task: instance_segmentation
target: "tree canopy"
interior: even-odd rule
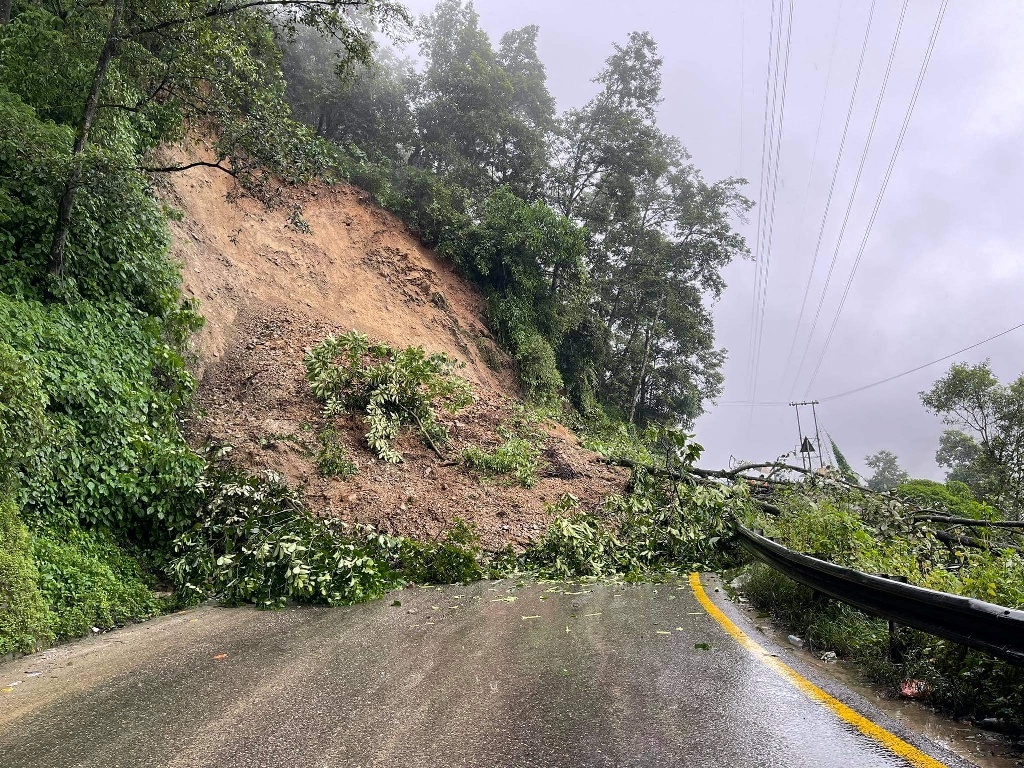
[[[954,429],[943,432],[936,458],[937,463],[949,470],[948,479],[963,482],[979,497],[1017,517],[1024,515],[1024,374],[1008,385],[1001,384],[993,373],[989,363],[985,361],[976,365],[957,363],[927,391],[919,394],[925,407]]]
[[[360,156],[388,158],[383,171],[362,165],[360,182],[376,188],[378,200],[405,218],[427,242],[458,263],[488,293],[490,322],[521,365],[535,372],[520,376],[527,389],[559,389],[583,412],[598,404],[629,423],[691,423],[721,390],[725,351],[716,347],[710,305],[723,291],[722,268],[749,250],[733,225],[753,204],[742,195],[743,179],[706,182],[681,142],[658,127],[662,60],[650,33],[634,32],[616,46],[594,79],[600,90],[589,103],[558,115],[538,52],[539,29],[534,25],[507,32],[496,47],[483,29],[471,2],[443,0],[416,27],[423,65],[417,70],[386,53],[336,92],[317,84],[325,71],[321,56],[287,52],[284,60],[290,100],[323,136],[357,145]],[[402,88],[413,132],[362,130],[365,105],[354,104],[356,90],[397,98]],[[407,114],[389,99],[390,114]]]

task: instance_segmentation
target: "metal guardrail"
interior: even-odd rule
[[[737,524],[736,529],[740,542],[751,554],[795,581],[874,615],[990,653],[1017,665],[1024,665],[1024,612],[966,597],[935,591],[864,573],[792,551]]]

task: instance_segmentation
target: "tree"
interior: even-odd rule
[[[961,363],[956,364],[926,392],[919,393],[923,403],[928,410],[942,417],[944,422],[955,429],[944,432],[936,458],[937,462],[950,470],[949,478],[965,482],[986,501],[1020,518],[1024,513],[1024,374],[1009,385],[1002,385],[992,372],[989,363],[985,362],[972,366]]]
[[[842,478],[849,483],[859,485],[861,484],[861,480],[837,445],[833,438],[829,435],[829,440],[833,455],[836,461],[837,467]]]
[[[314,127],[318,134],[346,147],[353,146],[372,158],[385,158],[393,162],[404,162],[414,143],[415,120],[410,103],[410,90],[413,74],[410,63],[400,59],[389,49],[378,49],[370,62],[343,66],[343,43],[333,38],[325,37],[312,29],[299,29],[284,43],[282,67],[287,83],[286,96],[297,118]]]
[[[743,180],[729,179],[709,185],[699,174],[679,141],[661,132],[656,123],[656,109],[660,101],[662,59],[650,34],[633,32],[624,46],[617,46],[596,79],[603,89],[585,107],[569,112],[561,119],[550,192],[552,204],[592,232],[588,258],[596,293],[592,307],[609,330],[605,368],[599,374],[600,399],[618,408],[628,422],[677,421],[687,425],[702,412],[702,402],[719,394],[725,352],[715,348],[713,321],[703,298],[719,296],[724,286],[720,270],[735,257],[747,254],[746,242],[732,229],[732,216],[744,214],[751,204],[739,193]]]
[[[408,19],[403,8],[392,0],[174,0],[158,3],[147,0],[99,0],[89,3],[74,3],[53,13],[48,4],[32,3],[26,17],[37,24],[47,15],[60,20],[67,46],[94,57],[90,75],[85,79],[66,176],[58,200],[49,255],[49,273],[59,281],[63,279],[76,199],[83,184],[89,181],[90,150],[100,116],[113,113],[148,129],[149,148],[180,133],[184,124],[203,125],[219,136],[222,160],[261,152],[270,158],[294,142],[294,131],[289,124],[278,78],[277,51],[272,39],[271,19],[285,29],[309,27],[343,40],[344,62],[366,61],[373,46],[372,33],[355,12],[360,11],[384,26]]]
[[[865,464],[875,472],[867,481],[868,487],[876,491],[889,491],[904,483],[908,482],[910,478],[909,473],[899,467],[897,456],[888,450],[881,450],[876,453],[865,457]]]
[[[552,120],[554,101],[546,89],[544,69],[536,54],[536,26],[505,34],[499,51],[495,51],[471,2],[465,4],[460,0],[442,0],[420,24],[421,53],[427,63],[418,83],[415,101],[419,140],[411,161],[463,187],[481,199],[500,186],[509,185],[518,196],[530,201],[540,193],[545,164],[545,134]]]

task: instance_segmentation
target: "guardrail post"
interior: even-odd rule
[[[888,647],[888,653],[890,661],[897,663],[902,662],[905,648],[905,644],[900,640],[897,631],[899,626],[891,617],[888,621],[888,634],[889,638]],[[884,575],[882,577],[905,584],[909,582],[907,577],[896,575],[897,576]]]

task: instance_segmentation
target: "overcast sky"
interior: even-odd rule
[[[879,117],[805,368],[794,391],[793,381],[847,207],[899,19],[901,2],[877,2],[858,93],[793,362],[786,368],[838,152],[869,12],[868,0],[797,0],[794,6],[789,69],[757,396],[758,401],[823,398],[912,368],[1024,322],[1024,259],[1020,253],[1024,232],[1024,4],[1014,0],[951,0],[910,126],[833,339],[812,389],[805,390],[851,270],[913,89],[941,0],[911,0]],[[612,48],[635,29],[653,33],[665,62],[661,128],[681,139],[708,180],[737,174],[750,180],[748,196],[759,201],[771,4],[770,0],[645,0],[629,3],[596,0],[478,0],[476,7],[495,44],[507,29],[539,24],[539,51],[560,110],[584,104],[597,90],[591,81]],[[865,455],[883,448],[894,451],[913,475],[942,479],[933,457],[942,423],[924,411],[917,396],[948,368],[951,360],[882,386],[818,406],[819,420],[858,469]],[[766,460],[795,448],[797,432],[792,408],[716,406],[697,423],[698,440],[706,446],[704,466],[726,466],[731,456]],[[714,310],[718,343],[729,351],[723,402],[750,401],[750,339],[755,265],[745,260],[726,269],[728,289]],[[973,363],[990,357],[995,373],[1005,382],[1024,372],[1023,328],[956,358]],[[739,228],[754,247],[758,212]],[[406,5],[417,14],[430,10],[432,1],[413,0]],[[825,89],[834,38],[835,49],[829,86]],[[824,98],[824,111],[816,154],[815,141]]]

